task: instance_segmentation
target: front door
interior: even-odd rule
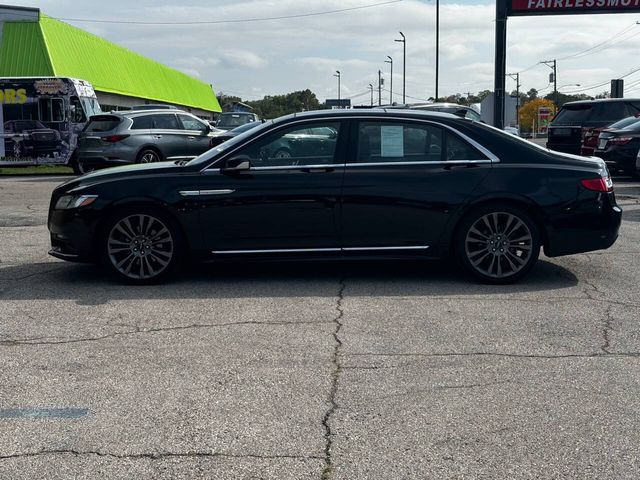
[[[339,241],[337,235],[337,217],[338,197],[343,174],[345,130],[341,121],[306,122],[300,121],[262,135],[231,155],[231,159],[242,155],[250,159],[252,169],[236,173],[225,173],[216,167],[201,173],[198,202],[201,206],[200,212],[203,236],[209,249],[218,253],[261,253],[331,251],[339,251]],[[311,127],[324,128],[323,138],[308,132]]]
[[[210,149],[209,143],[211,138],[208,134],[209,130],[208,126],[195,118],[188,115],[178,114],[178,117],[185,132],[185,156],[191,155],[196,156],[200,155]]]
[[[358,121],[354,127],[355,138],[346,163],[342,196],[341,228],[342,244],[346,251],[409,251],[433,249],[452,214],[464,203],[474,189],[490,170],[491,159],[459,135],[444,126],[431,122],[404,120],[378,120]]]

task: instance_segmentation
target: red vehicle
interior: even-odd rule
[[[582,135],[581,156],[593,156],[598,146],[598,140],[601,133],[611,130],[623,129],[639,121],[640,121],[640,117],[636,116],[631,116],[618,121],[606,127],[594,128],[587,128],[583,129]]]

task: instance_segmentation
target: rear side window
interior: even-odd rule
[[[158,129],[167,129],[180,130],[181,128],[178,123],[177,117],[173,114],[157,114],[152,116],[153,122],[153,128]]]
[[[131,128],[133,130],[147,130],[153,128],[153,120],[152,116],[148,115],[139,116],[132,119],[133,121]]]
[[[593,107],[592,118],[594,120],[606,122],[613,122],[628,116],[626,105],[624,102],[616,101],[618,102],[607,102],[595,104]]]
[[[360,122],[358,132],[358,143],[356,159],[358,163],[417,162],[442,161],[443,132],[441,128],[432,125],[396,122]]]
[[[85,129],[85,132],[103,132],[110,131],[117,127],[121,120],[117,117],[109,117],[102,116],[98,117],[92,117]]]
[[[446,160],[450,161],[463,160],[487,160],[487,157],[466,141],[457,135],[451,132],[446,132]]]

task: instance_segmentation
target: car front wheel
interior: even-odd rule
[[[170,275],[175,272],[182,256],[182,244],[179,231],[170,218],[159,210],[143,208],[138,208],[132,211],[122,211],[113,215],[102,230],[101,247],[101,257],[103,265],[118,278],[128,283],[141,284],[157,283],[165,279]]]
[[[458,258],[466,270],[477,279],[485,283],[502,284],[513,283],[527,274],[537,261],[540,249],[540,237],[539,230],[530,216],[520,209],[506,206],[492,205],[475,210],[464,219],[458,229],[455,241],[455,248]]]

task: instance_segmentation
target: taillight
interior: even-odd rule
[[[611,145],[622,145],[626,144],[631,141],[634,137],[613,137],[608,139],[608,143]]]
[[[613,183],[610,177],[600,177],[593,179],[584,179],[580,181],[582,186],[589,190],[594,191],[601,192],[605,193],[613,191]]]
[[[129,137],[129,135],[109,135],[111,136],[102,137],[102,140],[109,143],[115,143],[123,140]]]

